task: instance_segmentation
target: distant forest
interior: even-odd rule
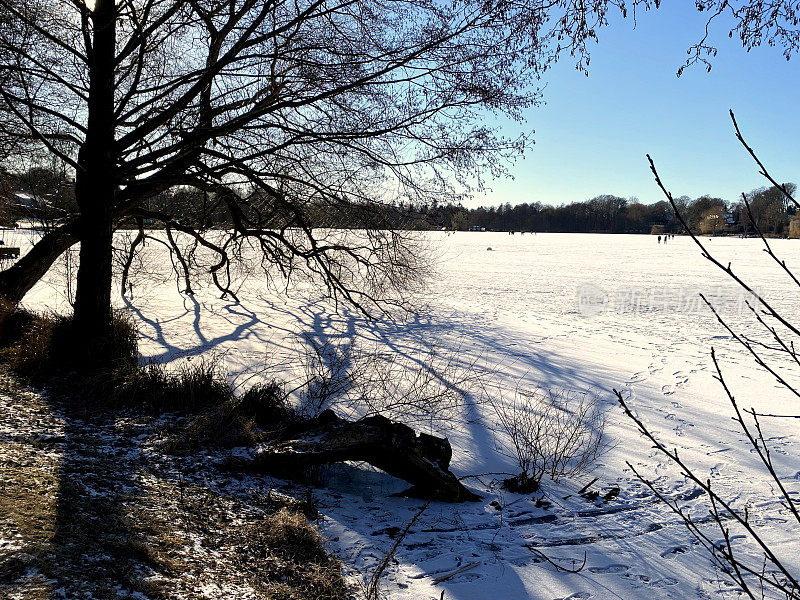
[[[285,203],[257,192],[245,192],[231,189],[229,193],[248,196],[243,205],[258,205],[258,215],[270,215],[269,226],[277,228],[296,226],[350,228],[358,227],[460,231],[475,230],[533,232],[640,233],[659,231],[680,233],[681,227],[667,201],[644,205],[636,198],[625,198],[613,195],[601,195],[586,201],[554,206],[538,202],[492,207],[466,208],[462,205],[433,203],[429,205],[403,204],[394,206],[376,205],[357,207],[345,202],[340,213],[329,204],[322,208],[312,201],[288,211]],[[717,197],[706,195],[693,199],[685,195],[675,200],[693,232],[705,234],[754,234],[753,222],[763,234],[780,236],[788,234],[789,220],[795,213],[794,206],[786,202],[784,194],[776,187],[753,189],[745,195],[750,205],[751,218],[742,199],[731,203]],[[21,174],[0,173],[0,220],[7,223],[23,219],[38,220],[44,227],[51,227],[76,211],[73,182],[63,171],[38,167]],[[225,199],[190,188],[173,188],[152,199],[149,208],[157,211],[161,205],[182,206],[183,221],[196,227],[226,226],[229,216],[223,208]],[[794,183],[786,183],[785,188],[791,195],[797,190]],[[139,223],[121,223],[125,227],[137,227]],[[241,217],[247,219],[246,208]]]
[[[513,206],[506,204],[496,207],[470,209],[452,205],[423,207],[419,209],[422,219],[420,227],[430,224],[435,227],[453,230],[468,230],[472,228],[481,228],[490,231],[632,233],[646,233],[663,228],[664,232],[680,232],[681,226],[668,202],[664,201],[644,205],[635,198],[628,199],[612,195],[601,195],[586,201],[554,206],[538,203],[526,203]],[[743,200],[731,204],[718,197],[704,196],[695,199],[685,196],[675,199],[682,214],[694,232],[706,234],[735,234],[754,233],[753,222],[763,234],[784,235],[788,232],[789,220],[795,213],[795,207],[787,203],[783,194],[777,187],[754,189],[746,195],[752,215],[751,219]],[[789,182],[785,187],[792,195],[797,187]]]

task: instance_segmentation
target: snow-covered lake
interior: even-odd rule
[[[730,324],[756,336],[759,330],[738,287],[703,257],[691,239],[678,237],[662,245],[652,236],[564,234],[429,233],[439,261],[419,313],[395,322],[369,322],[351,310],[334,308],[309,290],[277,291],[254,279],[242,287],[239,304],[221,300],[209,289],[191,298],[179,295],[173,280],[136,288],[128,307],[138,317],[142,358],[163,361],[196,360],[213,355],[223,362],[238,386],[275,375],[296,383],[310,374],[302,365],[310,347],[322,348],[346,368],[358,369],[359,358],[378,351],[404,358],[392,368],[420,369],[421,361],[440,365],[466,402],[440,420],[420,418],[413,423],[420,429],[448,435],[454,449],[453,470],[467,481],[485,500],[461,505],[432,504],[409,532],[386,572],[384,590],[390,599],[417,598],[476,599],[654,598],[737,598],[726,579],[697,551],[683,525],[631,474],[627,460],[701,518],[708,510],[684,479],[647,445],[615,404],[612,387],[621,390],[644,421],[743,508],[746,504],[757,523],[790,541],[779,546],[797,565],[800,535],[788,532],[783,510],[754,467],[755,463],[730,417],[730,407],[713,375],[710,350],[713,345],[735,395],[742,405],[779,413],[796,412],[797,402],[755,366],[699,299],[699,291],[707,295]],[[502,491],[497,473],[514,471],[514,462],[496,449],[503,441],[489,406],[475,403],[475,398],[501,397],[518,387],[594,392],[608,409],[605,435],[610,447],[592,474],[545,486],[532,497]],[[368,575],[392,544],[386,528],[404,527],[422,503],[387,495],[402,488],[385,475],[341,469],[332,485],[314,490],[325,516],[320,526],[334,549],[355,571]],[[759,239],[705,238],[708,249],[788,317],[800,322],[799,291],[767,256]],[[791,490],[800,490],[800,433],[796,419],[765,422],[777,466]],[[28,304],[58,308],[65,303],[55,280],[39,285]],[[619,486],[619,497],[608,503],[585,501],[574,493],[595,476],[600,492]],[[800,240],[775,240],[772,247],[790,265],[800,269]],[[559,572],[533,549],[566,566],[587,561],[580,574]],[[480,564],[435,586],[431,579],[475,562]],[[396,375],[398,389],[419,380]],[[549,508],[535,507],[534,498],[549,500]],[[786,365],[787,378],[799,374]]]

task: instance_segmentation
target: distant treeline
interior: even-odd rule
[[[645,204],[635,198],[601,195],[586,201],[554,206],[537,202],[493,207],[466,208],[462,205],[434,203],[430,204],[370,205],[334,200],[323,203],[310,200],[305,204],[296,203],[288,213],[285,203],[260,192],[248,192],[241,217],[261,226],[277,228],[299,226],[315,227],[438,230],[457,230],[483,229],[490,231],[624,233],[680,232],[682,228],[667,201]],[[750,215],[743,200],[729,203],[720,198],[706,195],[693,199],[685,195],[676,199],[680,212],[694,232],[706,234],[754,234],[754,223],[762,233],[779,236],[787,234],[789,221],[796,211],[779,188],[756,188],[745,195],[750,206]],[[0,171],[0,222],[9,222],[23,218],[32,218],[53,224],[76,212],[74,182],[61,170],[37,167],[19,175]],[[192,188],[178,187],[166,191],[149,200],[149,210],[158,210],[169,204],[173,213],[177,206],[185,224],[200,227],[229,226],[229,213],[224,208],[224,198]],[[796,185],[788,183],[783,186],[791,194],[795,193]],[[242,190],[226,189],[225,194],[244,194]]]
[[[541,203],[507,204],[496,207],[468,209],[459,205],[420,207],[419,227],[445,228],[451,230],[468,230],[472,228],[482,228],[491,231],[633,233],[646,233],[663,228],[664,232],[680,232],[682,228],[668,202],[664,201],[644,205],[635,198],[628,199],[612,195],[601,195],[586,201],[557,206],[546,205]],[[786,201],[785,196],[779,188],[757,188],[746,194],[752,216],[752,221],[743,199],[732,204],[713,196],[703,196],[693,199],[686,196],[675,199],[681,213],[695,233],[754,233],[753,222],[765,234],[786,235],[789,221],[795,213],[795,207]],[[784,185],[790,195],[794,193],[796,185],[789,183]]]

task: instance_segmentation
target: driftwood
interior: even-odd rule
[[[418,435],[408,426],[380,416],[373,416],[354,421],[348,421],[340,418],[330,411],[325,411],[320,417],[299,423],[284,432],[280,438],[257,449],[251,465],[255,469],[282,476],[295,477],[308,467],[345,461],[364,461],[413,485],[401,495],[451,502],[473,501],[481,498],[467,489],[449,469],[452,452],[449,440],[422,433]]]

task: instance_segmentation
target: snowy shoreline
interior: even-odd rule
[[[551,507],[537,508],[532,498],[502,491],[495,476],[469,478],[469,485],[484,496],[483,502],[456,506],[432,504],[406,537],[384,579],[388,598],[456,598],[655,598],[735,597],[724,577],[693,546],[683,526],[632,475],[624,461],[639,467],[672,497],[680,498],[700,517],[708,511],[679,474],[657,457],[615,406],[610,389],[621,389],[637,412],[660,435],[759,520],[787,540],[800,539],[783,531],[782,508],[759,483],[754,463],[729,418],[728,407],[711,373],[709,351],[713,345],[744,405],[785,412],[789,398],[758,370],[695,299],[698,291],[712,292],[734,324],[749,327],[739,290],[700,256],[691,239],[678,237],[664,245],[646,235],[558,234],[511,236],[504,233],[426,234],[439,255],[437,269],[418,314],[398,322],[369,322],[348,310],[336,310],[307,287],[284,291],[252,278],[240,289],[241,304],[220,300],[212,290],[199,290],[195,298],[181,297],[171,276],[138,288],[127,307],[138,319],[142,360],[175,361],[218,357],[236,384],[245,387],[262,378],[277,376],[292,381],[303,379],[302,362],[310,344],[326,345],[344,357],[353,343],[411,356],[432,347],[469,365],[480,361],[500,389],[522,385],[597,392],[610,412],[606,435],[612,447],[594,471],[598,489],[621,488],[617,500],[592,504],[574,494],[591,477],[542,487]],[[384,531],[405,525],[419,508],[419,502],[389,497],[399,484],[381,473],[343,467],[332,476],[337,484],[314,490],[325,517],[321,529],[353,573],[368,573],[394,542]],[[497,432],[490,414],[477,410],[458,419],[414,423],[421,430],[448,435],[454,448],[453,469],[459,476],[514,471],[513,461],[497,452]],[[756,239],[714,238],[707,245],[764,296],[796,319],[800,311],[790,284],[772,267]],[[796,474],[800,435],[795,427],[772,431],[776,462],[787,478]],[[26,304],[34,308],[65,308],[56,271],[33,291]],[[792,240],[774,240],[775,251],[791,266],[800,266],[800,249]],[[586,568],[576,575],[559,572],[531,549],[536,548],[561,565],[586,558]],[[431,579],[475,562],[482,563],[434,586]],[[799,556],[797,540],[781,546],[788,556]],[[800,490],[797,476],[787,481],[791,490]]]

